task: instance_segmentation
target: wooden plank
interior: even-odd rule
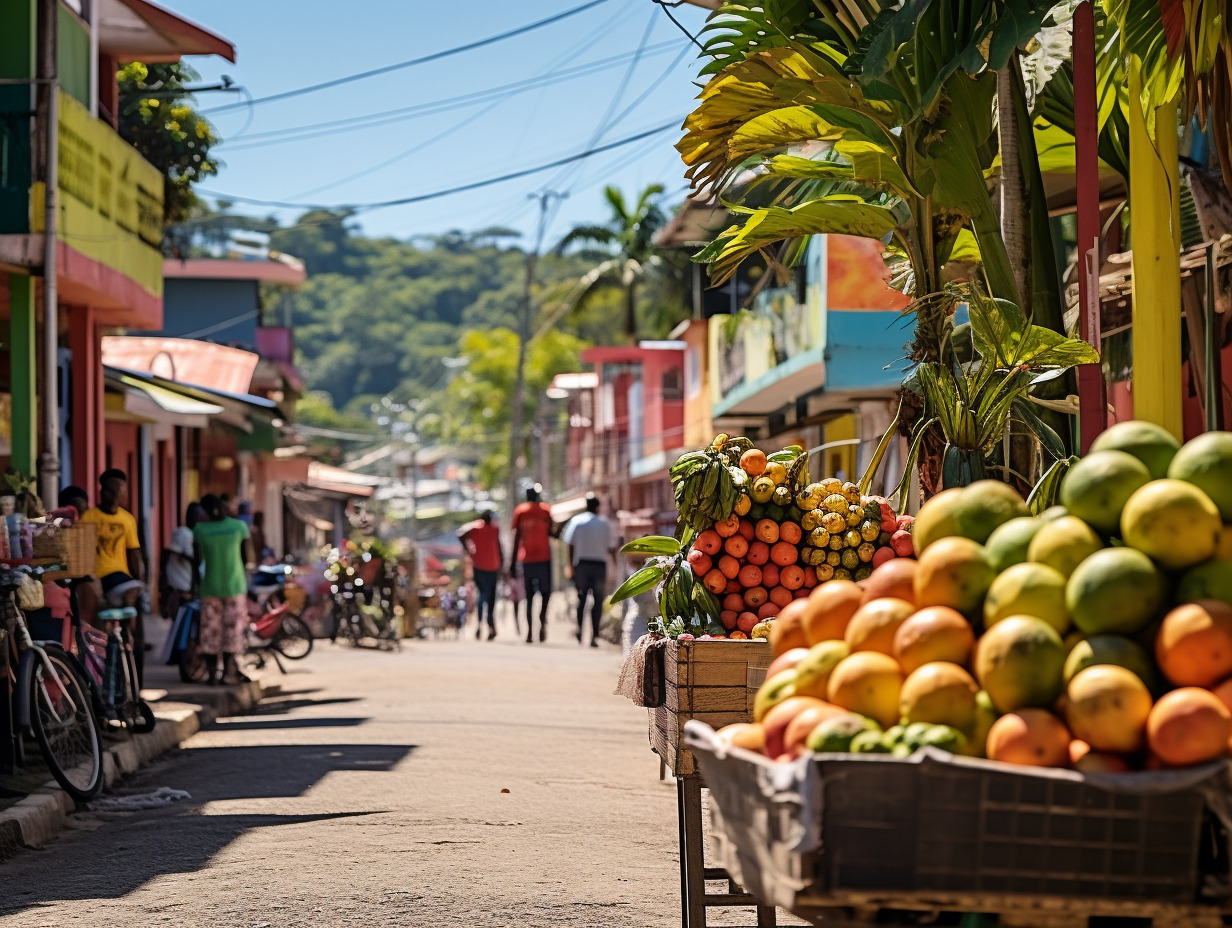
[[[750,711],[750,695],[744,687],[711,687],[674,690],[668,690],[665,707],[679,715],[692,718],[697,712],[714,711],[742,711],[746,713]]]
[[[749,669],[748,664],[743,660],[738,662],[708,663],[692,664],[688,666],[689,685],[696,687],[731,687],[746,688]]]

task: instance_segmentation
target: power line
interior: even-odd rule
[[[310,204],[237,196],[199,188],[200,193],[223,200],[276,208],[359,212],[416,203],[477,189],[535,174],[637,142],[668,130],[679,128],[679,121],[675,119],[667,123],[601,146],[594,147],[541,165],[474,182],[419,195],[363,204]]]
[[[298,88],[255,99],[249,103],[230,104],[203,111],[204,114],[224,112],[247,105],[254,106],[315,92],[348,83],[400,70],[480,48],[542,28],[578,14],[604,3],[609,0],[590,0],[585,3],[549,17],[496,35],[428,55]]]
[[[558,81],[600,73],[628,60],[635,53],[629,52],[569,68],[546,72],[515,83],[424,103],[335,120],[308,124],[250,134],[240,144],[228,146],[228,150],[234,151],[302,141],[338,134],[339,129],[356,131],[379,127],[418,116],[428,116],[455,110],[460,106],[480,103],[494,98],[502,101],[526,91],[550,86]],[[655,44],[643,52],[647,55],[655,55],[677,46],[677,40]]]
[[[701,51],[705,53],[705,48],[701,43],[676,17],[672,11],[673,8],[679,5],[679,2],[667,2],[667,0],[652,0],[656,5],[660,6],[668,17],[684,35],[688,37],[693,44]]]

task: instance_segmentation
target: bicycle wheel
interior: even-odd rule
[[[130,725],[132,733],[139,734],[146,734],[152,732],[156,726],[157,720],[150,706],[143,700],[138,699],[132,708]]]
[[[84,682],[68,656],[59,646],[45,645],[44,650],[55,675],[40,661],[35,665],[30,694],[32,728],[45,760],[55,779],[68,794],[79,801],[87,801],[98,794],[103,784],[102,752],[100,735]]]
[[[311,632],[305,623],[298,616],[288,615],[283,618],[279,634],[275,636],[272,645],[278,652],[289,659],[298,660],[305,658],[310,654],[313,646],[313,638]]]

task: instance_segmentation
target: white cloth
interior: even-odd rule
[[[171,554],[165,567],[167,582],[173,588],[182,592],[188,592],[192,589],[193,531],[185,526],[180,526],[174,530],[167,548]]]
[[[613,546],[611,526],[604,517],[588,511],[573,517],[566,526],[562,536],[565,543],[573,547],[573,565],[584,560],[607,562],[610,550]]]

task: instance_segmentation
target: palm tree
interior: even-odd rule
[[[666,217],[655,200],[665,191],[661,184],[651,184],[642,191],[631,209],[620,190],[612,186],[605,187],[604,195],[611,209],[611,218],[605,224],[576,226],[563,237],[556,248],[559,253],[574,243],[588,243],[596,246],[597,264],[578,281],[552,314],[555,318],[565,313],[596,291],[611,288],[622,289],[624,297],[624,332],[631,341],[637,341],[636,305],[638,285],[645,278],[647,270],[660,262],[653,240],[656,233],[666,222]]]

